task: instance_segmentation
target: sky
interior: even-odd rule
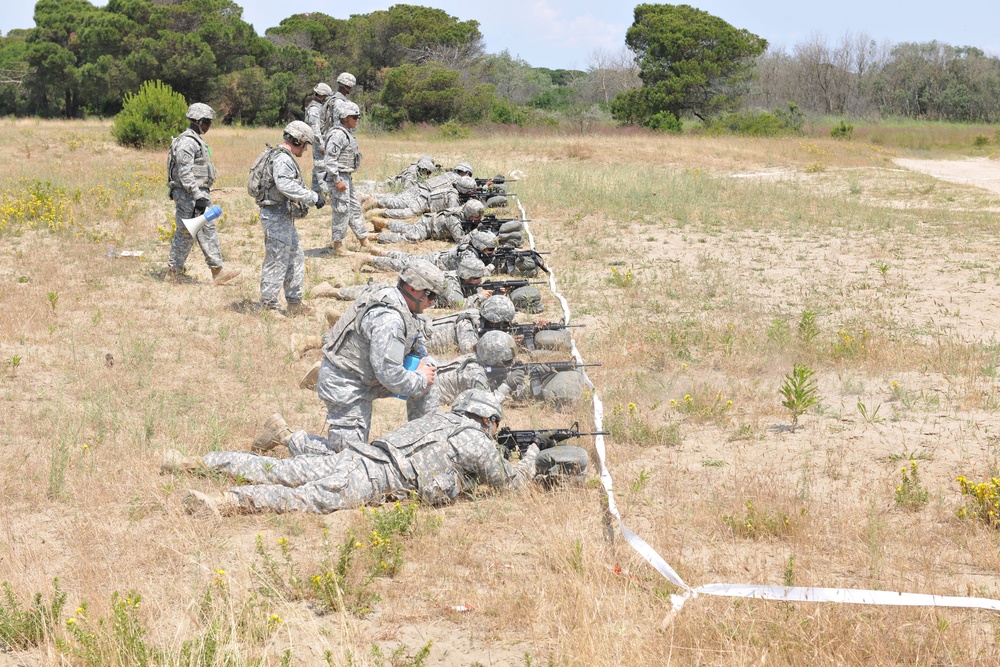
[[[880,42],[922,42],[935,40],[958,46],[975,46],[1000,57],[1000,0],[959,0],[954,4],[928,0],[837,0],[825,3],[792,0],[686,0],[690,4],[767,39],[772,46],[792,47],[817,34],[835,42],[846,33],[864,33]],[[486,2],[449,0],[412,1],[408,4],[422,4],[444,10],[462,20],[477,19],[489,53],[505,50],[537,67],[586,69],[589,55],[597,48],[613,52],[624,46],[624,34],[632,22],[632,3],[609,0],[510,0]],[[293,14],[320,11],[338,18],[387,8],[396,2],[365,0],[338,3],[331,0],[235,0],[244,9],[243,18],[261,33]],[[33,2],[29,0],[0,0],[0,31],[33,27]],[[106,0],[90,0],[97,6],[106,5]]]

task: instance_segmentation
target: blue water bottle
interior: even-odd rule
[[[415,354],[410,353],[404,357],[403,364],[404,369],[408,371],[415,371],[419,365],[421,358]],[[408,397],[397,394],[392,394],[397,398],[404,400],[408,400]]]

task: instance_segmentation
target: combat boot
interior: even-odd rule
[[[217,495],[212,495],[188,489],[185,494],[182,501],[187,514],[207,519],[214,518],[218,519],[224,516],[235,514],[240,511],[240,504],[236,494],[227,491]]]
[[[317,361],[303,377],[300,381],[299,387],[303,389],[315,389],[318,383],[319,372],[322,366],[322,361]]]
[[[330,249],[331,253],[335,256],[350,256],[354,254],[354,253],[346,249],[342,241],[336,241],[331,244]]]
[[[360,273],[365,266],[373,261],[373,256],[369,254],[356,254],[352,259],[352,268],[355,273]]]
[[[361,207],[362,211],[366,211],[374,209],[378,207],[378,199],[370,195],[366,195],[361,203]]]
[[[323,345],[322,337],[314,335],[303,336],[293,335],[292,344],[294,359],[301,359],[308,352],[315,349],[321,349]]]
[[[262,429],[253,442],[250,449],[255,452],[267,452],[280,445],[286,446],[292,432],[283,418],[280,413],[275,413],[266,420]]]
[[[310,315],[316,312],[312,306],[298,302],[288,302],[286,312],[287,317],[295,317],[301,315]]]
[[[381,217],[385,214],[385,209],[381,208],[371,208],[364,212],[364,216],[369,219],[376,217]]]
[[[338,283],[335,285],[327,281],[325,281],[314,286],[310,291],[310,295],[314,298],[335,297],[337,293],[337,289],[342,286]]]
[[[173,449],[168,449],[163,453],[161,463],[160,470],[162,474],[189,472],[193,472],[200,469],[207,469],[202,457],[194,456],[186,456],[177,450]]]
[[[215,285],[224,285],[241,274],[241,270],[222,267],[211,267],[211,271]]]
[[[164,281],[173,284],[182,284],[193,283],[192,279],[184,274],[182,270],[168,268],[167,272],[164,276]]]
[[[389,221],[388,219],[380,216],[373,216],[368,219],[372,224],[375,232],[380,232],[384,231],[388,229]]]
[[[371,252],[372,245],[368,236],[363,238],[359,238],[359,243],[360,249],[366,252]]]
[[[327,309],[324,314],[328,327],[333,327],[339,320],[342,316],[342,313],[336,310],[332,309]]]

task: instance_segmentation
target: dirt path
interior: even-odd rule
[[[893,161],[900,166],[917,172],[924,173],[945,181],[970,185],[982,188],[1000,194],[1000,161],[984,158],[969,158],[962,160],[930,160],[908,159],[899,158]]]

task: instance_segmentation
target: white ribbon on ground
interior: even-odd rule
[[[615,501],[612,478],[606,466],[606,447],[603,435],[596,435],[595,446],[600,462],[600,478],[606,492],[609,510],[617,520],[623,536],[630,546],[658,572],[672,584],[684,590],[683,595],[671,595],[672,611],[678,612],[688,600],[699,595],[799,602],[825,602],[890,606],[948,607],[1000,611],[1000,600],[985,598],[963,597],[861,589],[774,586],[720,583],[703,585],[692,589],[653,548],[625,524],[619,512]],[[603,430],[604,408],[596,388],[590,380],[585,367],[580,369],[592,391],[593,414],[595,430]],[[571,315],[568,303],[557,289],[554,272],[550,266],[549,285],[551,291],[561,304],[565,323],[569,324]],[[534,238],[527,221],[527,215],[519,199],[515,198],[531,249],[535,249]],[[583,359],[572,338],[572,357],[582,365]]]

